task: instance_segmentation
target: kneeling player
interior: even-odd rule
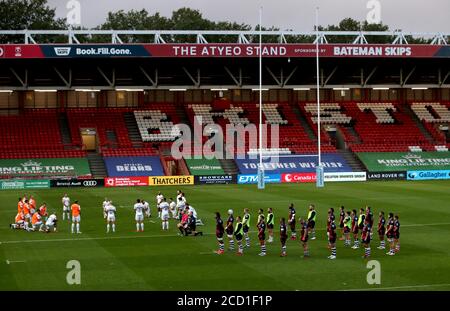
[[[280,223],[280,240],[282,248],[282,250],[280,256],[280,257],[284,257],[287,255],[286,250],[287,232],[287,227],[285,222],[285,218],[281,218]]]
[[[301,236],[300,240],[301,240],[304,252],[304,258],[308,258],[309,257],[308,240],[308,224],[305,220],[301,218],[299,221],[301,226]]]
[[[259,219],[257,226],[258,230],[258,237],[260,244],[261,250],[261,254],[260,252],[259,256],[266,256],[266,252],[265,237],[266,239],[265,233],[266,225],[264,219],[264,215],[260,214]]]
[[[32,224],[31,231],[38,231],[36,230],[42,231],[43,224],[41,215],[38,213],[34,213],[32,217]]]
[[[216,237],[219,244],[219,250],[216,251],[216,253],[220,255],[224,253],[224,244],[223,237],[225,229],[224,230],[223,222],[222,220],[219,212],[216,212]]]
[[[15,219],[15,223],[11,224],[10,223],[10,228],[13,229],[24,229],[24,225],[25,219],[23,212],[19,212],[16,216]]]
[[[234,235],[236,239],[238,246],[238,251],[236,254],[236,255],[241,256],[243,255],[243,248],[242,241],[244,233],[243,230],[243,226],[242,221],[240,216],[237,216],[236,219],[236,224],[234,232]]]
[[[57,232],[57,217],[53,212],[48,218],[42,231],[48,233],[53,232]]]

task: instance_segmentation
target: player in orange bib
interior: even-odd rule
[[[21,198],[18,199],[18,204],[17,206],[18,210],[18,214],[22,213],[23,211],[23,203]]]
[[[43,203],[39,208],[38,213],[39,213],[41,217],[46,217],[48,216],[46,203],[44,201]]]
[[[77,234],[81,234],[80,229],[80,219],[81,209],[79,203],[78,205],[78,201],[75,201],[74,204],[71,205],[72,219],[72,225],[71,230],[72,234],[75,233],[75,228]]]
[[[32,219],[32,231],[38,231],[36,230],[42,231],[43,221],[42,223],[42,218],[40,214],[36,212],[36,213],[33,214]]]
[[[30,214],[33,215],[36,211],[36,201],[32,195],[30,195],[29,202],[30,210]]]
[[[14,224],[10,224],[10,228],[13,229],[23,229],[24,227],[24,222],[25,218],[24,217],[23,212],[19,212],[16,216],[15,218],[15,222]]]
[[[30,207],[28,201],[29,200],[25,200],[25,202],[23,204],[24,223],[24,228],[27,229],[28,227],[28,225],[31,221]]]

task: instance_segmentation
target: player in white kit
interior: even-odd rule
[[[56,229],[57,225],[57,217],[53,212],[48,218],[45,224],[45,227],[43,227],[43,231],[48,233],[53,231],[54,232],[55,232],[58,230]]]
[[[182,216],[184,213],[185,207],[186,209],[186,204],[182,197],[179,197],[177,203],[177,207],[178,219],[181,220]]]
[[[116,207],[112,205],[112,202],[108,202],[110,203],[106,206],[107,222],[107,232],[108,234],[110,230],[110,226],[111,224],[112,232],[115,232],[115,228],[116,212]]]
[[[106,207],[111,203],[109,199],[107,198],[106,197],[102,204],[103,212],[103,216],[106,221],[107,215]]]
[[[145,216],[148,218],[152,217],[151,216],[151,211],[150,206],[148,202],[144,200],[142,200],[141,203],[143,204],[144,208]]]
[[[163,198],[161,203],[160,204],[161,213],[162,225],[162,229],[164,230],[168,230],[169,228],[169,211],[170,207],[168,203],[166,202],[166,198]]]
[[[158,213],[158,218],[162,217],[161,216],[161,213],[160,204],[162,201],[164,197],[161,193],[162,192],[158,192],[157,196],[156,197],[156,202]]]
[[[175,203],[171,197],[169,200],[170,201],[169,204],[169,209],[172,215],[172,218],[176,219],[177,217],[177,206],[176,201]]]
[[[142,204],[140,199],[137,199],[136,203],[134,205],[135,214],[136,226],[136,232],[143,232],[144,230],[144,205]]]
[[[62,219],[65,220],[66,215],[69,222],[71,218],[70,211],[71,213],[70,204],[70,199],[67,194],[64,194],[63,199],[62,197],[63,210]]]

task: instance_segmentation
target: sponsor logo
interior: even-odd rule
[[[105,181],[105,187],[112,187],[131,186],[146,186],[149,184],[148,179],[148,177],[114,177],[112,178],[105,178],[104,183]]]
[[[258,175],[238,175],[238,184],[254,184],[258,183]],[[281,181],[281,175],[279,174],[265,174],[264,179],[265,183],[280,183]]]
[[[193,185],[194,183],[194,176],[190,175],[188,176],[153,176],[149,177],[149,184],[150,186],[171,185]]]
[[[450,170],[438,170],[434,171],[408,171],[407,174],[407,180],[433,180],[446,179],[450,179]]]
[[[356,181],[366,181],[367,179],[367,173],[365,172],[344,172],[340,173],[324,173],[324,178],[325,182],[337,182]]]
[[[131,49],[127,48],[105,47],[101,47],[93,48],[95,47],[87,48],[82,48],[80,47],[75,49],[75,54],[78,56],[111,56],[132,55]]]
[[[50,181],[48,180],[9,180],[7,181],[0,181],[0,189],[4,190],[25,189],[50,188]]]
[[[281,181],[285,183],[297,182],[301,183],[308,182],[315,182],[316,180],[316,174],[314,173],[291,173],[287,174],[282,174],[281,177]]]
[[[22,57],[22,48],[20,46],[16,46],[14,50],[15,51],[15,55],[13,56],[18,57]]]
[[[103,186],[103,180],[101,179],[98,180],[94,179],[79,180],[77,179],[62,179],[60,180],[51,180],[51,187],[92,187]]]
[[[98,182],[95,180],[85,180],[87,181],[83,181],[83,186],[88,187],[94,187],[98,185]]]
[[[203,184],[223,184],[236,183],[236,181],[235,176],[231,175],[208,175],[204,176],[195,176],[195,179],[196,183]]]
[[[4,50],[1,46],[0,48],[0,57],[3,57],[4,55]]]
[[[406,179],[406,172],[370,172],[372,173],[367,173],[367,179],[370,180],[402,180]]]
[[[71,47],[55,47],[54,50],[56,55],[59,56],[69,56],[71,51]]]

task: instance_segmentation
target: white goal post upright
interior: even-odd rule
[[[316,20],[315,24],[316,36],[316,74],[317,78],[316,83],[317,115],[317,124],[318,158],[318,164],[316,168],[316,187],[324,187],[324,169],[322,165],[321,156],[321,127],[320,104],[320,79],[319,56],[319,40],[320,42],[319,33],[319,9],[317,6],[316,11]]]
[[[262,16],[263,8],[261,5],[259,13],[259,145],[259,155],[258,178],[258,189],[265,189],[265,184],[263,163],[262,156],[263,156],[262,149]]]

